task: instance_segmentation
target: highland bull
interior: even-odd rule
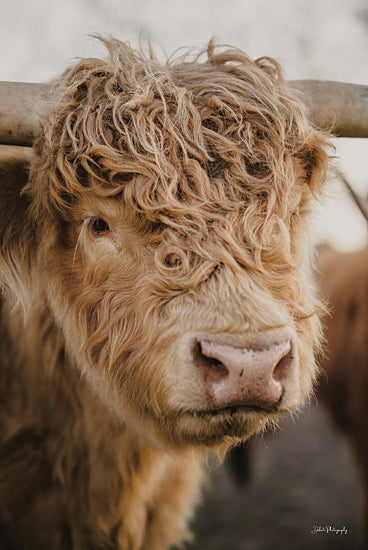
[[[258,432],[284,414],[295,410],[310,394],[316,374],[314,355],[320,344],[319,308],[311,283],[307,224],[312,202],[319,195],[327,167],[329,136],[311,125],[304,106],[284,80],[278,63],[266,57],[253,62],[240,50],[208,47],[207,58],[181,59],[163,65],[117,41],[107,41],[108,59],[84,59],[69,69],[55,83],[43,107],[32,151],[24,149],[3,152],[0,165],[1,237],[0,277],[4,288],[1,310],[0,522],[5,537],[18,548],[162,550],[187,538],[187,525],[198,497],[203,463],[209,451],[224,452],[231,445]],[[16,124],[3,132],[11,143],[17,129]]]

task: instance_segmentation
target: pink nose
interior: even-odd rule
[[[287,375],[288,367],[291,361],[291,340],[276,342],[254,349],[250,347],[240,348],[225,344],[205,340],[199,340],[199,348],[197,358],[197,363],[202,371],[206,393],[211,403],[216,408],[235,406],[245,406],[269,409],[275,408],[279,403],[283,394],[283,380]]]

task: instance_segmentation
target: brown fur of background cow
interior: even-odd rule
[[[309,125],[303,108],[285,84],[278,63],[266,58],[253,62],[240,50],[208,48],[208,59],[180,60],[165,66],[112,39],[107,60],[87,59],[68,70],[57,82],[33,151],[3,153],[0,164],[0,273],[4,291],[1,310],[0,449],[0,521],[17,548],[160,550],[187,538],[187,522],[198,499],[202,465],[210,449],[223,453],[228,446],[257,432],[286,412],[294,411],[310,394],[316,374],[314,355],[320,343],[319,306],[311,286],[310,249],[307,239],[308,215],[314,198],[319,194],[326,171],[328,140]],[[224,367],[199,351],[202,340],[220,348],[259,353],[278,348],[284,340],[291,348],[282,372],[283,395],[272,408],[232,399],[222,409],[211,392],[212,376],[224,376]]]
[[[365,531],[368,541],[368,417],[367,404],[368,382],[368,246],[364,249],[348,253],[339,253],[331,250],[323,253],[321,257],[319,281],[323,295],[328,301],[331,314],[324,319],[326,342],[326,351],[322,366],[326,374],[320,377],[318,397],[326,403],[338,429],[346,436],[352,449],[362,477],[362,484],[364,495],[364,523]]]

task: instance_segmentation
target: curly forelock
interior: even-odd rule
[[[269,258],[286,251],[281,220],[286,220],[293,187],[302,181],[305,205],[309,194],[317,193],[324,174],[327,160],[327,138],[309,124],[302,105],[291,92],[276,61],[266,57],[253,61],[240,50],[209,43],[206,50],[198,54],[174,57],[162,65],[151,51],[149,56],[115,39],[104,40],[108,53],[106,59],[85,59],[66,71],[54,85],[53,101],[49,106],[42,134],[36,144],[39,154],[34,166],[38,179],[47,174],[47,196],[39,180],[36,193],[42,206],[65,217],[71,204],[85,192],[93,192],[96,197],[122,196],[135,222],[157,224],[177,234],[171,245],[197,252],[203,257],[222,256],[225,261],[249,265],[249,248],[268,249]],[[203,243],[210,232],[227,245],[210,254]]]

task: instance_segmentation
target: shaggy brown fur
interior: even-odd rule
[[[368,248],[351,253],[338,253],[332,250],[322,258],[320,281],[321,287],[330,304],[331,314],[324,322],[326,330],[327,350],[323,365],[328,376],[321,376],[319,395],[326,403],[339,430],[348,438],[361,472],[364,495],[364,524],[366,536],[368,541],[368,420],[367,399],[368,377]]]
[[[328,140],[309,125],[302,106],[287,87],[277,63],[266,57],[253,62],[241,50],[210,47],[197,59],[181,58],[162,65],[116,40],[107,41],[108,59],[85,59],[65,72],[57,82],[32,154],[7,154],[1,160],[1,246],[0,271],[4,289],[1,326],[0,519],[20,549],[164,549],[187,536],[186,525],[198,496],[202,463],[209,449],[221,449],[256,432],[283,413],[293,411],[310,393],[316,372],[314,353],[319,344],[318,304],[311,289],[307,220],[313,196],[318,195],[326,171]],[[193,360],[193,341],[199,336],[220,335],[237,344],[250,335],[287,330],[293,343],[292,372],[290,385],[277,410],[209,410],[200,374]]]

